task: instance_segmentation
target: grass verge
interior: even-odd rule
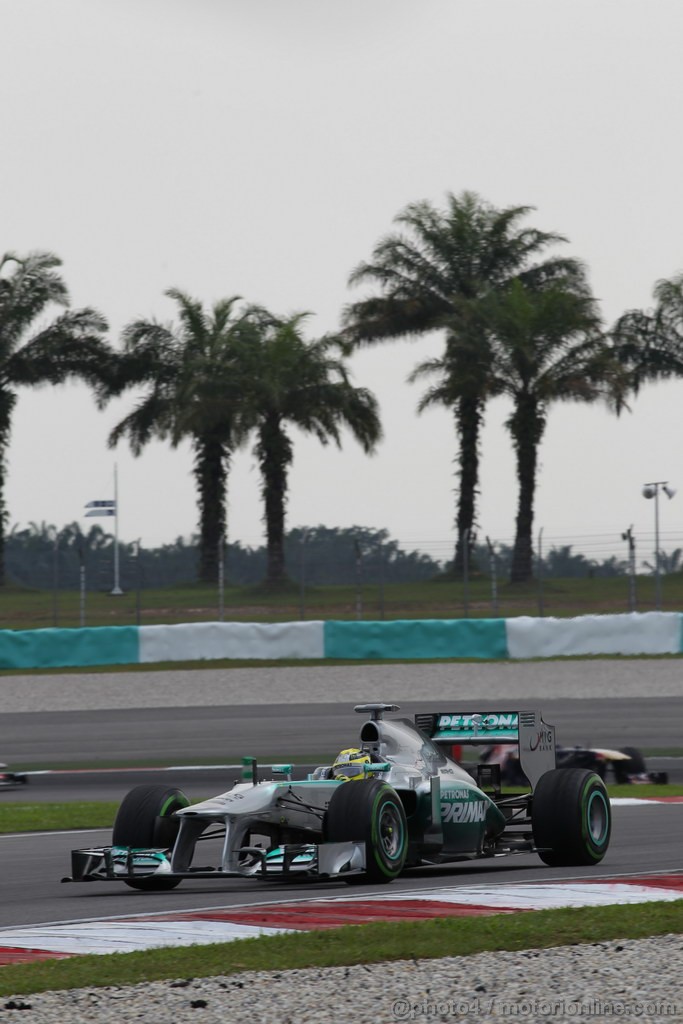
[[[420,582],[398,583],[365,580],[360,592],[355,584],[307,587],[304,594],[305,619],[356,619],[360,596],[362,615],[365,620],[470,617],[484,618],[529,615],[573,616],[589,614],[626,613],[629,608],[629,582],[626,576],[607,578],[545,578],[543,586],[543,609],[537,580],[515,585],[499,579],[494,610],[491,580],[473,571],[467,583],[444,575]],[[78,589],[34,589],[8,584],[0,589],[0,620],[6,629],[22,629],[79,626],[84,612],[88,626],[214,621],[219,613],[219,594],[216,585],[187,584],[130,591],[113,599],[108,590],[89,590],[85,610]],[[302,614],[299,586],[274,591],[263,586],[225,586],[222,603],[226,621],[294,621]],[[667,574],[661,595],[663,611],[678,611],[683,605],[683,572]],[[658,604],[654,577],[648,575],[637,578],[639,611],[648,611]]]
[[[184,660],[148,663],[111,664],[80,666],[64,666],[25,668],[0,668],[0,680],[5,676],[91,675],[96,674],[185,671],[280,668],[284,667],[325,669],[329,667],[342,666],[426,664],[482,664],[482,658],[408,658],[296,659],[216,659]],[[681,660],[683,654],[665,654],[631,655],[612,654],[570,655],[517,659],[516,664],[543,662],[648,661]],[[653,749],[652,754],[666,752]]]
[[[0,833],[10,833],[80,829],[111,828],[119,806],[119,802],[71,802],[54,804],[46,803],[35,804],[25,803],[16,803],[0,805]]]
[[[164,758],[149,759],[139,758],[133,763],[128,759],[97,760],[98,763],[78,761],[50,762],[48,771],[75,771],[96,773],[106,770],[130,770],[152,768],[165,768],[174,763],[172,758],[168,756]],[[330,762],[330,750],[321,753],[289,754],[278,755],[274,754],[258,759],[259,768],[266,768],[272,764],[288,764],[316,766]],[[233,769],[241,769],[242,752],[232,754],[228,751],[224,760],[219,762],[201,758],[202,765],[209,769],[223,770],[230,764]],[[13,762],[10,769],[15,772],[45,771],[47,765],[34,762]]]
[[[312,932],[263,937],[226,943],[126,954],[78,956],[72,959],[2,967],[0,971],[0,996],[29,994],[49,990],[125,985],[164,979],[207,977],[253,971],[314,968],[467,955],[487,951],[518,950],[636,938],[681,932],[683,901],[647,904],[647,915],[642,907],[629,905],[589,908],[572,908],[473,918],[452,918],[406,923],[381,923]]]
[[[624,785],[608,785],[607,789],[611,798],[622,798],[626,797],[635,798],[643,798],[650,797],[657,798],[666,797],[683,796],[683,785],[677,784],[660,785],[650,784],[628,784]]]

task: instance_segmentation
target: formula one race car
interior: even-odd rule
[[[24,773],[19,773],[6,770],[8,766],[4,763],[0,763],[0,789],[13,788],[27,783],[27,777]]]
[[[637,748],[627,747],[618,749],[585,747],[578,746],[566,747],[557,746],[556,751],[557,768],[584,768],[594,772],[604,780],[612,773],[615,784],[655,783],[664,785],[668,783],[668,773],[664,771],[651,771],[647,770],[643,755]],[[484,757],[486,763],[500,763],[502,782],[510,786],[525,785],[526,780],[521,767],[516,745],[502,744],[488,749]]]
[[[585,769],[556,769],[554,728],[546,724],[538,711],[460,714],[417,714],[414,720],[384,717],[399,710],[398,705],[366,704],[354,709],[366,716],[355,757],[345,750],[338,776],[329,768],[318,769],[304,781],[291,781],[291,765],[272,769],[279,778],[259,782],[255,761],[247,758],[249,778],[211,799],[192,805],[180,791],[162,785],[138,786],[124,798],[115,821],[111,847],[72,851],[72,876],[64,881],[121,881],[137,890],[173,889],[184,879],[247,876],[262,879],[293,877],[341,878],[350,882],[391,882],[407,867],[534,852],[548,865],[592,865],[601,861],[607,851],[611,830],[611,807],[601,777]],[[531,792],[504,796],[498,766],[481,765],[476,779],[443,751],[457,745],[515,743]],[[197,857],[198,846],[217,838],[215,863],[208,865]]]

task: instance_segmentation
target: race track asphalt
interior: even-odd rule
[[[97,765],[107,762],[227,763],[247,755],[282,759],[311,755],[314,760],[331,756],[341,746],[347,746],[357,732],[359,720],[352,710],[355,704],[376,701],[399,703],[404,714],[426,711],[516,710],[522,707],[540,707],[546,721],[556,725],[558,744],[681,748],[680,725],[683,720],[683,676],[680,659],[571,659],[551,662],[356,664],[272,668],[179,670],[0,676],[0,760],[48,767],[65,763]]]
[[[683,686],[680,660],[631,661],[603,660],[545,664],[347,666],[299,669],[200,670],[193,672],[0,677],[2,708],[1,760],[39,765],[156,762],[170,764],[236,763],[243,754],[276,760],[313,755],[322,762],[355,740],[361,719],[350,708],[359,701],[396,701],[407,716],[417,711],[506,710],[537,706],[556,728],[559,743],[607,746],[681,747],[680,724],[683,719]],[[3,871],[0,875],[0,926],[57,921],[288,899],[349,892],[340,882],[274,884],[240,879],[211,884],[196,880],[166,894],[139,893],[113,884],[61,885],[60,879],[69,873],[69,850],[108,842],[109,832],[0,837]],[[615,808],[614,838],[607,857],[588,877],[679,870],[683,808],[677,804]],[[393,884],[408,889],[477,882],[582,877],[587,869],[548,869],[533,854],[510,860],[415,870]],[[34,776],[25,789],[0,792],[0,800],[57,799],[117,799],[131,786],[131,776],[87,773],[68,776]],[[234,770],[216,783],[216,773],[178,773],[178,779],[191,796],[227,789]],[[159,781],[155,773],[141,773],[140,781]]]
[[[119,883],[63,884],[60,879],[70,872],[70,849],[102,845],[109,841],[110,831],[101,831],[31,836],[0,836],[0,855],[4,869],[0,875],[0,926],[80,920],[166,911],[178,912],[204,908],[220,908],[323,896],[348,896],[360,890],[339,880],[319,882],[263,882],[253,879],[193,880],[168,893],[140,893]],[[515,882],[610,878],[680,870],[683,804],[654,805],[615,808],[612,843],[603,863],[594,868],[547,868],[533,855],[411,870],[391,885],[392,892],[492,882]],[[362,886],[362,895],[387,894],[386,886]]]

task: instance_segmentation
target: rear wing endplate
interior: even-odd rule
[[[540,711],[531,711],[416,714],[415,719],[416,726],[427,734],[434,743],[449,745],[496,745],[510,743],[518,746],[521,769],[534,789],[542,774],[556,767],[555,741],[555,728],[543,721]]]

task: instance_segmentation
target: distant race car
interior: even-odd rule
[[[637,748],[625,747],[617,750],[606,748],[591,748],[578,746],[566,747],[558,746],[556,750],[557,768],[584,768],[595,772],[604,780],[612,774],[614,782],[618,784],[636,784],[645,783],[668,784],[668,773],[664,771],[651,771],[647,770],[643,755]],[[502,783],[509,785],[525,785],[526,780],[520,764],[517,747],[511,744],[502,744],[488,749],[485,757],[486,763],[500,763]]]
[[[111,846],[72,851],[72,875],[63,881],[119,881],[141,890],[167,890],[185,880],[242,876],[263,879],[339,877],[350,882],[390,882],[409,867],[535,852],[548,865],[595,865],[604,858],[611,835],[611,807],[603,781],[595,772],[580,768],[557,770],[554,728],[543,721],[539,711],[456,714],[417,714],[414,720],[385,717],[399,709],[397,705],[365,704],[354,709],[365,716],[356,757],[345,751],[347,773],[334,778],[331,768],[320,768],[304,781],[292,781],[290,765],[272,769],[278,778],[260,781],[252,758],[246,778],[218,796],[192,805],[181,791],[162,785],[139,786],[125,796],[115,820]],[[481,764],[476,780],[444,751],[455,745],[501,744],[515,742],[530,792],[504,796],[498,766]],[[212,863],[206,863],[212,838],[215,855]]]
[[[27,783],[27,778],[26,774],[9,771],[6,764],[0,763],[0,789],[5,788],[13,788]]]

